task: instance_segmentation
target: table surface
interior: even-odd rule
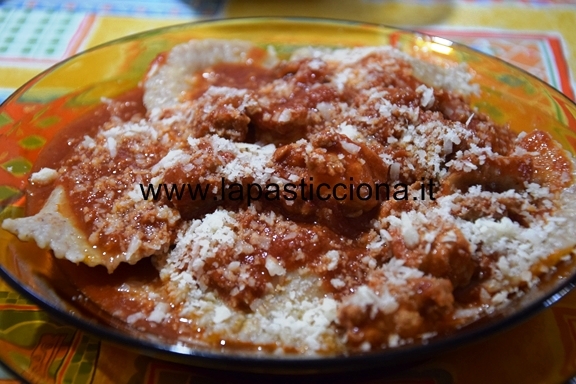
[[[112,39],[150,29],[200,19],[257,16],[305,16],[366,21],[419,30],[466,44],[516,65],[544,80],[575,100],[576,46],[576,0],[341,0],[294,0],[287,2],[260,0],[137,0],[114,1],[0,0],[0,102],[39,72],[71,55]],[[21,382],[14,373],[29,380],[54,383],[121,383],[234,382],[233,377],[223,377],[215,373],[155,360],[122,350],[54,320],[0,281],[0,357],[14,372],[0,368],[0,384]],[[518,326],[452,352],[442,354],[423,364],[390,377],[370,377],[370,383],[563,383],[576,373],[576,292],[572,292],[553,306]]]

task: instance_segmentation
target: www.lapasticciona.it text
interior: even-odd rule
[[[350,183],[337,183],[333,185],[326,183],[314,184],[313,176],[306,180],[301,178],[300,183],[287,183],[283,184],[271,183],[262,184],[229,182],[222,177],[219,187],[213,184],[183,183],[175,184],[163,183],[146,185],[141,183],[139,185],[144,200],[160,200],[164,198],[169,201],[186,199],[197,200],[205,200],[209,199],[218,200],[241,201],[246,200],[249,206],[253,201],[264,200],[268,201],[281,200],[293,201],[299,199],[309,201],[317,199],[323,201],[334,199],[339,201],[346,200],[368,200],[372,199],[381,200],[425,200],[434,200],[434,187],[438,185],[432,180],[422,180],[419,189],[410,191],[410,186],[404,183],[353,183],[353,178],[350,178]]]

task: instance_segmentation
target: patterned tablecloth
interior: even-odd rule
[[[366,21],[415,29],[461,42],[521,67],[549,83],[574,100],[576,85],[572,74],[576,73],[576,0],[343,0],[293,0],[289,2],[262,0],[124,0],[61,1],[57,0],[0,0],[0,102],[39,72],[69,56],[106,41],[145,30],[198,19],[270,15],[323,17]],[[155,360],[122,350],[85,334],[77,329],[51,320],[46,314],[0,281],[0,356],[8,367],[29,380],[50,383],[187,383],[234,382],[234,378],[211,372]],[[562,383],[576,373],[576,291],[552,307],[514,328],[458,350],[437,356],[433,360],[392,377],[372,378],[368,382],[389,383]],[[0,383],[21,382],[7,370],[0,370]]]

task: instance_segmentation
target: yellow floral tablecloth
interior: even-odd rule
[[[128,0],[124,1],[96,0],[90,2],[46,0],[0,0],[0,102],[39,72],[71,55],[115,38],[150,29],[199,19],[256,16],[306,16],[358,20],[415,29],[461,42],[515,64],[549,83],[575,100],[576,46],[576,0],[294,0],[287,2],[264,0]],[[156,360],[123,350],[94,338],[68,325],[57,323],[0,280],[0,358],[8,368],[0,371],[0,384],[18,382],[23,378],[44,383],[188,383],[237,382],[237,377]],[[439,355],[432,360],[390,377],[343,378],[330,380],[336,382],[411,383],[563,383],[576,374],[576,292],[572,292],[555,305],[516,327],[451,352]],[[0,192],[0,201],[6,197]]]

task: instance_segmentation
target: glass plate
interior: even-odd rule
[[[303,46],[316,45],[335,47],[377,45],[392,45],[407,53],[431,61],[451,65],[467,64],[475,73],[475,82],[480,85],[481,96],[472,98],[472,105],[500,124],[509,122],[513,131],[545,129],[571,153],[576,153],[576,105],[551,87],[523,71],[501,61],[444,39],[378,25],[326,20],[278,18],[255,18],[200,22],[155,30],[114,41],[77,55],[45,71],[18,90],[0,108],[0,219],[24,215],[27,179],[41,150],[54,141],[66,140],[61,130],[96,108],[103,97],[114,98],[136,87],[154,58],[177,44],[193,39],[211,38],[248,40],[262,46],[273,45],[281,56]],[[60,321],[86,331],[103,339],[152,357],[204,367],[255,372],[292,373],[335,372],[374,368],[396,369],[428,358],[441,351],[463,345],[512,325],[555,302],[572,288],[576,279],[574,265],[564,268],[502,312],[497,313],[449,335],[398,348],[350,356],[311,358],[259,356],[184,347],[169,343],[155,335],[137,331],[100,310],[89,302],[80,305],[71,299],[78,293],[76,288],[66,279],[49,253],[39,249],[33,244],[22,243],[4,230],[0,230],[0,275],[20,292]]]

